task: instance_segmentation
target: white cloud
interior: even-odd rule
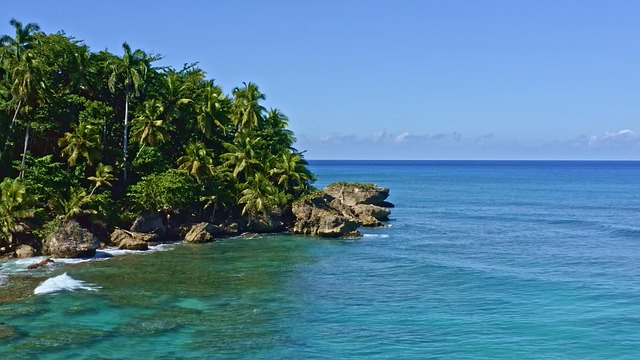
[[[594,135],[589,137],[588,146],[596,148],[617,147],[636,146],[640,145],[640,137],[633,131],[628,129],[624,129],[617,132],[616,133],[606,132],[603,134],[598,135]]]
[[[408,132],[404,132],[404,133],[398,135],[394,137],[394,142],[397,144],[399,144],[404,142],[412,135]]]
[[[593,135],[584,135],[564,141],[526,141],[501,138],[493,133],[475,137],[467,137],[458,132],[419,135],[408,132],[390,133],[383,129],[374,132],[370,137],[359,137],[353,134],[345,135],[335,132],[321,136],[311,137],[301,134],[297,147],[303,150],[308,150],[309,159],[636,159],[640,158],[640,134],[630,129]]]
[[[381,141],[385,139],[387,135],[386,129],[384,129],[374,132],[371,138],[371,139],[373,142],[377,142]]]

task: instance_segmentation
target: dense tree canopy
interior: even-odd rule
[[[288,118],[278,109],[267,110],[261,103],[266,97],[254,82],[244,83],[227,94],[195,64],[187,64],[182,68],[159,67],[154,64],[161,56],[133,49],[125,42],[122,46],[123,53],[92,52],[87,44],[63,33],[44,34],[35,23],[24,24],[12,18],[15,34],[0,36],[0,182],[4,179],[0,210],[2,219],[0,242],[10,245],[15,224],[27,217],[37,227],[54,218],[102,217],[102,221],[114,226],[128,220],[126,216],[137,209],[179,212],[197,218],[253,217],[267,213],[298,197],[309,189],[314,177],[307,169],[303,154],[293,147],[295,139],[288,127]],[[98,210],[109,208],[120,216],[114,219],[111,213]]]

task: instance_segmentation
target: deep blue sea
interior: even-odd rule
[[[168,244],[147,253],[110,251],[114,257],[82,262],[59,263],[41,270],[25,271],[26,265],[36,260],[5,261],[0,268],[0,323],[0,359],[640,359],[640,162],[502,161],[312,161],[310,169],[318,175],[318,188],[334,181],[372,182],[391,189],[392,219],[386,228],[362,230],[364,237],[356,240],[332,240],[286,234],[231,239],[202,245]]]

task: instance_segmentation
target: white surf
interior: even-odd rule
[[[61,291],[69,291],[82,290],[97,291],[99,287],[94,286],[83,281],[74,279],[65,272],[64,274],[48,279],[43,282],[34,290],[34,294],[39,295],[51,293]]]

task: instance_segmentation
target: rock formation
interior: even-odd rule
[[[188,243],[202,243],[214,241],[214,238],[223,236],[224,232],[220,226],[211,224],[206,222],[202,222],[193,225],[184,237],[184,241]]]
[[[131,232],[142,233],[147,233],[155,235],[152,239],[153,241],[161,239],[165,236],[166,232],[166,228],[159,213],[155,212],[151,212],[149,213],[142,213],[138,215],[130,229]]]
[[[151,233],[146,233],[132,232],[117,228],[110,234],[110,240],[111,244],[121,249],[130,250],[148,250],[148,241],[149,241],[155,238],[155,235]]]
[[[356,229],[360,226],[382,226],[382,221],[387,221],[391,211],[381,206],[392,205],[385,201],[389,194],[389,189],[370,184],[346,183],[335,183],[326,187],[314,196],[294,204],[292,210],[295,220],[291,230],[296,233],[329,237],[353,236],[357,234]]]
[[[86,258],[94,256],[97,248],[99,247],[99,242],[98,238],[87,230],[81,227],[76,221],[69,220],[61,223],[52,234],[49,235],[44,244],[43,254],[58,258]]]
[[[15,257],[18,258],[27,258],[32,257],[36,255],[37,251],[36,249],[29,245],[23,244],[21,244],[16,248],[15,253]]]
[[[382,206],[389,194],[389,188],[383,188],[373,184],[350,183],[340,182],[336,182],[324,187],[323,192],[337,199],[347,206],[354,206],[360,204],[369,204]]]
[[[309,199],[300,202],[293,205],[292,211],[296,219],[292,229],[292,232],[309,235],[315,235],[327,237],[338,237],[356,231],[359,224],[350,216],[344,216],[342,212],[330,204],[334,199],[329,194],[321,193]]]

